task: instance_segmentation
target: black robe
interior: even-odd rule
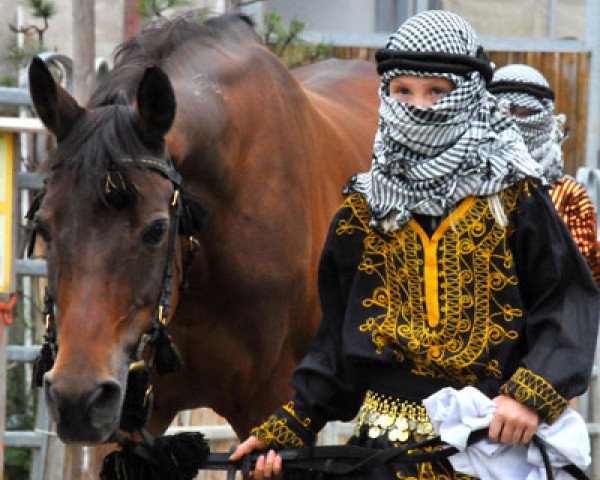
[[[415,218],[396,232],[387,235],[369,226],[370,213],[362,195],[350,193],[332,221],[319,266],[319,287],[323,318],[311,348],[291,378],[297,395],[252,433],[276,449],[309,445],[328,420],[350,421],[356,415],[367,390],[417,402],[444,387],[473,385],[491,398],[503,392],[536,410],[542,421],[552,423],[566,408],[570,399],[586,391],[590,378],[597,335],[600,296],[588,267],[545,190],[531,181],[523,181],[499,194],[509,224],[501,228],[491,212],[486,198],[466,197],[429,235]]]

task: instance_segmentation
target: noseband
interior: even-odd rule
[[[142,427],[149,416],[152,403],[152,394],[151,373],[154,367],[159,374],[174,373],[181,368],[182,362],[178,351],[166,329],[172,316],[171,302],[173,293],[174,273],[174,264],[178,248],[180,235],[187,235],[187,251],[184,258],[181,281],[179,288],[183,290],[188,287],[187,276],[190,268],[199,250],[200,243],[192,234],[190,226],[193,222],[189,217],[191,213],[182,194],[181,177],[174,167],[170,159],[166,161],[155,158],[134,159],[126,158],[121,160],[125,166],[141,166],[159,174],[171,181],[174,189],[170,207],[171,212],[169,229],[170,235],[167,258],[158,305],[149,327],[141,337],[135,355],[130,363],[126,391],[121,418],[121,429],[131,432]],[[42,387],[44,374],[52,368],[58,349],[54,300],[47,289],[45,294],[43,316],[45,324],[44,344],[34,363],[33,386]],[[40,206],[44,191],[33,202],[26,218],[31,220]],[[32,252],[36,234],[32,232],[28,251]],[[141,356],[148,347],[149,353],[145,359]],[[110,181],[109,172],[106,179]]]

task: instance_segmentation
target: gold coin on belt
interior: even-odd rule
[[[392,428],[388,433],[388,439],[393,442],[405,442],[409,437],[409,431],[405,429],[403,430],[396,428]]]
[[[433,426],[430,422],[426,422],[428,423],[425,423],[425,432],[426,434],[430,434],[434,432],[434,430]]]
[[[377,422],[377,425],[383,429],[387,429],[393,425],[394,423],[394,418],[391,416],[387,414],[381,414]]]
[[[424,435],[430,432],[427,431],[427,424],[423,423],[419,423],[416,428],[415,432],[421,435]]]
[[[406,418],[404,417],[398,417],[395,421],[395,428],[399,429],[400,430],[407,430],[408,428],[408,423]]]
[[[380,427],[376,426],[371,426],[368,431],[368,436],[373,439],[380,437],[382,433],[382,429]]]

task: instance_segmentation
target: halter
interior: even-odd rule
[[[173,292],[174,270],[173,266],[178,247],[179,236],[183,234],[188,236],[187,249],[182,270],[182,280],[179,287],[182,291],[188,287],[187,276],[200,246],[199,240],[192,235],[191,228],[190,211],[181,193],[181,176],[175,169],[170,158],[165,161],[152,157],[135,159],[125,158],[121,160],[124,165],[142,166],[163,176],[173,184],[174,190],[170,206],[170,240],[160,296],[157,308],[149,326],[140,339],[135,357],[130,363],[126,391],[121,418],[121,429],[131,432],[142,427],[149,415],[152,404],[152,385],[150,379],[153,366],[160,374],[173,373],[179,370],[182,364],[179,353],[166,330],[172,315],[171,302]],[[43,313],[45,325],[44,343],[40,352],[34,363],[33,385],[39,387],[43,386],[43,375],[53,367],[58,349],[54,300],[47,289],[44,300],[45,306]],[[34,200],[26,216],[30,221],[40,206],[45,191],[42,191]],[[142,353],[148,345],[152,349],[148,361],[142,359]],[[31,237],[27,252],[31,253],[35,240],[35,230]]]

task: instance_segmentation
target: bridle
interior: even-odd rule
[[[172,317],[172,299],[174,291],[175,273],[174,265],[178,254],[179,240],[182,235],[187,236],[187,247],[182,266],[182,278],[179,289],[186,289],[188,285],[187,277],[191,266],[200,248],[200,243],[191,228],[192,220],[188,217],[192,214],[182,192],[181,176],[175,169],[170,158],[165,160],[150,157],[133,159],[129,158],[120,159],[124,167],[143,167],[157,173],[172,182],[173,192],[170,204],[169,242],[166,262],[158,304],[149,326],[140,339],[134,357],[130,360],[126,391],[121,418],[121,429],[132,432],[144,426],[151,410],[153,389],[151,381],[151,374],[154,369],[160,374],[174,373],[181,368],[182,362],[178,351],[167,331],[167,327]],[[33,386],[42,387],[44,374],[52,368],[59,348],[57,339],[55,303],[50,292],[46,289],[43,314],[45,329],[44,341],[40,352],[34,363]],[[31,221],[40,206],[45,190],[34,200],[26,217]],[[28,249],[28,253],[32,251],[36,233],[33,230]],[[107,172],[108,181],[111,173]]]

